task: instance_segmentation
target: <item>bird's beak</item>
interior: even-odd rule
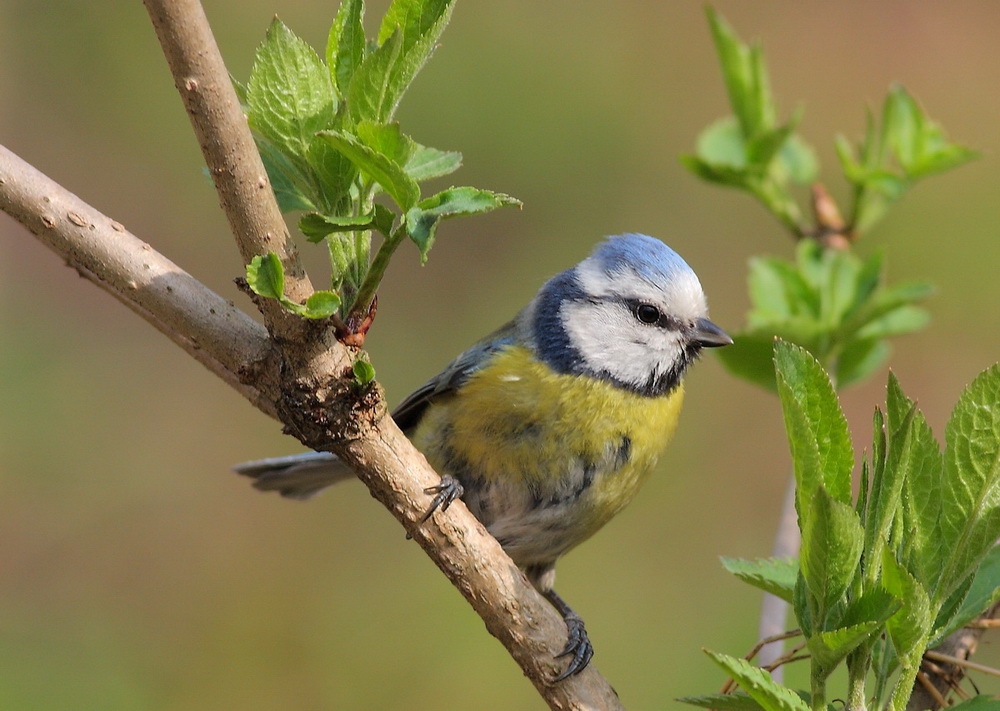
[[[692,337],[693,342],[703,347],[720,347],[733,344],[733,340],[728,334],[710,320],[704,318],[700,318],[695,321]]]

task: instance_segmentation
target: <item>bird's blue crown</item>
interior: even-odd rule
[[[659,284],[670,281],[680,273],[693,272],[689,265],[675,251],[658,239],[638,233],[627,233],[610,237],[596,247],[592,256],[597,259],[606,273],[611,273],[631,270],[650,283]]]

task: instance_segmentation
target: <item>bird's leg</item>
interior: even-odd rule
[[[584,621],[552,588],[542,592],[543,596],[553,605],[563,618],[567,628],[568,636],[565,648],[556,657],[571,656],[568,666],[553,682],[559,682],[582,671],[589,663],[593,656],[594,651],[586,631]]]
[[[428,508],[420,520],[421,524],[427,521],[436,510],[446,511],[451,504],[456,500],[461,498],[464,493],[464,488],[458,479],[448,474],[445,474],[438,485],[426,488],[423,492],[428,495],[433,494],[435,495]]]

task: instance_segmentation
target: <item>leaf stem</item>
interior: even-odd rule
[[[393,253],[402,241],[406,233],[405,225],[400,225],[383,241],[371,263],[364,281],[359,289],[349,315],[348,322],[351,322],[351,316],[367,314]]]

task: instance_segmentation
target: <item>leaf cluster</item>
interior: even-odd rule
[[[915,282],[886,286],[882,252],[877,252],[863,260],[852,251],[825,248],[816,240],[803,240],[798,243],[794,261],[773,257],[755,257],[750,260],[749,293],[751,304],[746,327],[735,335],[733,346],[718,353],[723,363],[732,374],[776,392],[772,354],[773,338],[777,336],[805,347],[828,369],[839,388],[866,378],[885,361],[890,351],[889,338],[919,330],[929,322],[929,314],[916,304],[933,292],[930,284]]]
[[[792,187],[814,182],[820,169],[814,151],[796,131],[804,113],[800,107],[786,122],[780,122],[760,44],[746,45],[720,15],[708,6],[707,13],[733,114],[711,124],[698,136],[695,155],[681,156],[681,161],[693,174],[710,183],[741,189],[753,195],[796,237],[812,236],[822,238],[832,229],[851,241],[883,217],[887,208],[922,178],[952,169],[978,156],[976,152],[949,141],[941,127],[928,118],[917,102],[900,86],[891,86],[878,121],[869,110],[865,137],[856,145],[840,134],[836,139],[836,150],[845,178],[853,190],[846,223],[835,209],[832,215],[815,209],[817,224],[809,226]]]
[[[726,561],[725,566],[742,579],[791,603],[811,656],[811,693],[798,695],[745,667],[745,662],[721,655],[711,655],[739,682],[756,706],[714,706],[718,708],[825,709],[825,680],[840,664],[847,663],[852,700],[875,699],[875,708],[903,709],[910,694],[923,652],[1000,598],[1000,549],[994,545],[1000,535],[1000,365],[985,370],[964,390],[947,424],[942,452],[923,415],[890,374],[885,409],[875,410],[873,449],[861,464],[860,494],[853,499],[851,480],[855,457],[846,422],[829,376],[807,350],[778,340],[774,348],[776,380],[789,440],[796,481],[796,509],[803,542],[796,572],[794,561]],[[873,690],[865,687],[870,676],[874,678]]]
[[[327,243],[332,269],[332,290],[322,297],[323,310],[281,303],[299,315],[322,319],[328,305],[339,299],[336,311],[349,323],[366,315],[391,254],[405,237],[418,246],[421,260],[425,262],[441,220],[480,213],[520,202],[506,195],[469,187],[453,187],[424,198],[419,183],[453,173],[461,164],[461,154],[422,145],[404,133],[393,119],[401,98],[435,49],[451,14],[454,0],[394,0],[382,20],[377,38],[369,42],[363,28],[364,0],[344,0],[330,30],[324,58],[276,18],[257,52],[247,85],[240,87],[241,98],[281,210],[304,211],[297,224],[309,241]],[[247,280],[257,293],[270,296],[280,264],[273,259],[263,272],[260,263],[247,271]],[[380,234],[383,240],[374,260],[371,256],[372,232]],[[272,280],[270,286],[255,281],[263,275]]]

